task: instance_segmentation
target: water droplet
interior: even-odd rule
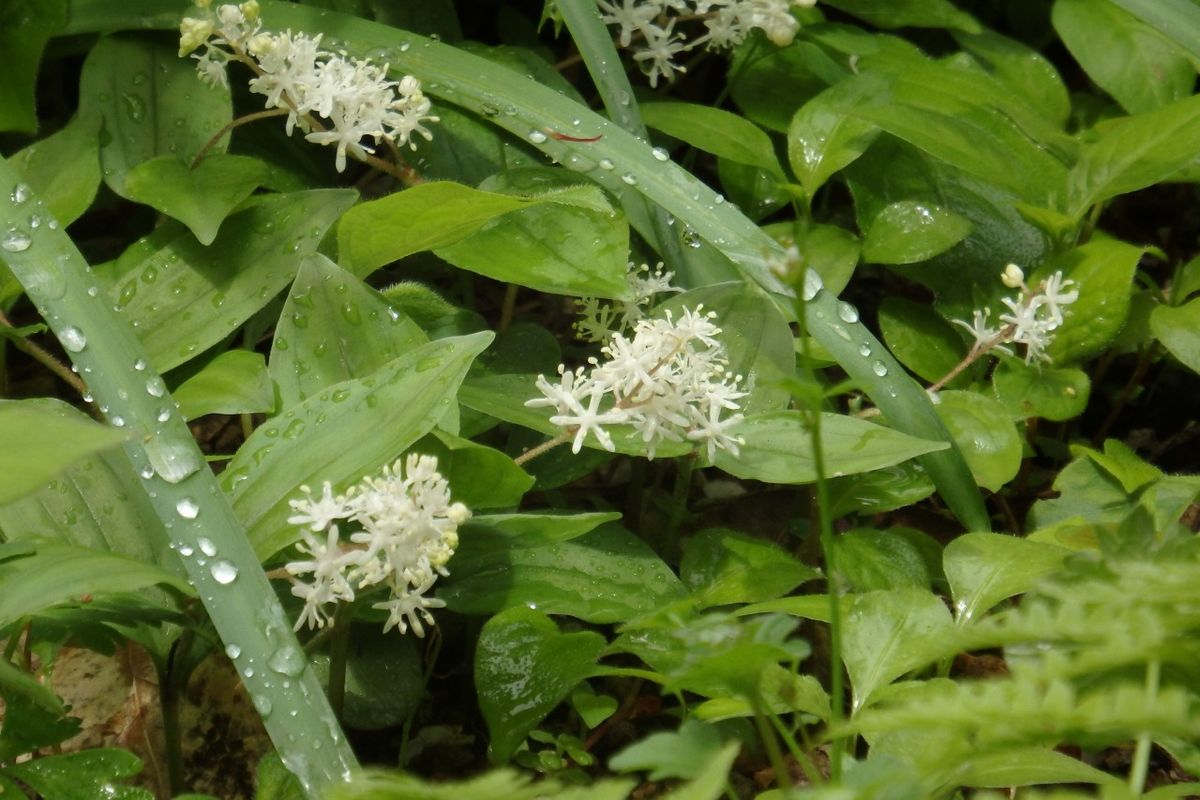
[[[690,248],[697,249],[701,247],[702,241],[698,233],[692,227],[688,226],[683,231],[681,237],[684,244]]]
[[[631,173],[626,173],[621,176],[621,180],[628,185],[636,185],[637,181],[637,177]]]
[[[125,421],[123,417],[119,415],[114,415],[110,417],[110,423],[115,427],[119,428],[124,427]]]
[[[721,194],[716,194],[714,198],[715,204],[719,205],[725,203],[725,197]]]
[[[145,359],[139,358],[133,363],[133,367],[135,371],[144,371],[148,365]]]
[[[816,298],[823,288],[823,283],[819,274],[811,268],[805,270],[802,292],[802,299],[807,302]]]
[[[183,497],[176,504],[176,510],[179,516],[186,519],[195,519],[199,513],[199,507],[195,501],[187,497]]]
[[[14,228],[9,230],[0,241],[0,247],[6,251],[15,253],[27,250],[30,246],[32,241],[29,235],[23,231]]]
[[[305,421],[295,419],[286,427],[282,434],[284,439],[295,439],[300,437],[303,433],[306,427]]]
[[[226,645],[225,650],[226,655],[231,659],[235,659],[239,657],[241,653],[241,648],[237,644],[231,643]]]
[[[73,353],[78,353],[84,350],[87,345],[87,340],[84,334],[77,328],[73,326],[67,326],[58,335],[60,342],[67,351]]]
[[[872,351],[869,345],[865,343],[862,343],[859,348],[858,351],[860,355],[865,358],[870,356]]]
[[[849,303],[843,301],[838,304],[838,315],[841,320],[847,323],[854,323],[859,321],[859,314],[856,308]]]
[[[210,567],[210,572],[214,580],[223,585],[227,585],[233,582],[238,577],[238,568],[231,562],[224,560],[218,560]]]
[[[146,390],[149,395],[156,398],[160,398],[164,396],[166,392],[166,387],[161,377],[155,376],[148,379],[146,383]]]
[[[190,557],[194,554],[194,549],[189,545],[180,543],[178,546],[178,551],[182,557]]]
[[[528,139],[535,144],[540,144],[547,141],[547,135],[543,132],[539,130],[533,130],[528,135]]]
[[[656,147],[651,151],[654,158],[659,161],[668,161],[670,157],[668,152],[664,148]]]
[[[291,677],[298,677],[303,671],[306,664],[306,659],[303,653],[296,647],[292,645],[284,645],[274,652],[268,662],[268,666],[275,672]]]
[[[260,716],[264,718],[270,715],[273,708],[271,700],[264,695],[255,695],[253,699],[254,705]]]
[[[598,163],[599,167],[605,170],[612,170],[615,166],[614,162],[607,158],[602,158]]]
[[[209,539],[205,537],[200,537],[197,543],[201,551],[205,556],[212,557],[216,555],[217,549],[214,543]]]
[[[352,325],[357,325],[361,324],[361,314],[357,304],[351,303],[343,303],[340,307],[341,314],[346,321]]]
[[[29,198],[30,190],[26,184],[22,183],[18,183],[11,192],[10,196],[11,202],[15,205],[21,205]]]
[[[154,471],[151,467],[147,466],[139,470],[139,474],[142,479],[147,480],[151,479],[154,475]]]
[[[872,370],[874,374],[880,377],[884,377],[889,373],[886,365],[881,361],[877,360],[872,363]]]
[[[125,111],[129,118],[135,122],[140,122],[145,118],[146,112],[146,105],[144,100],[139,96],[135,94],[126,92],[121,94],[122,103]]]
[[[164,407],[159,409],[156,416],[156,420],[160,423],[165,423],[171,418],[171,412],[168,408]]]

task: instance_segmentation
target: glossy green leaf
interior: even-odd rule
[[[903,462],[895,466],[831,480],[829,491],[835,517],[857,512],[870,514],[881,513],[917,503],[934,493],[934,485],[927,474],[918,462]]]
[[[27,784],[47,800],[94,800],[99,797],[109,797],[115,800],[152,800],[153,796],[148,790],[127,786],[115,786],[112,781],[133,776],[141,771],[143,762],[128,750],[115,749],[89,749],[63,755],[51,755],[8,766],[5,772]]]
[[[48,41],[65,24],[67,3],[63,0],[11,0],[0,7],[0,53],[4,54],[5,69],[0,76],[0,131],[17,131],[33,134],[38,128],[35,94],[38,71],[43,51]]]
[[[9,503],[37,490],[73,463],[116,444],[127,438],[127,434],[119,429],[100,425],[74,412],[58,401],[34,401],[0,400],[0,440],[5,444],[0,450],[0,503]]]
[[[487,192],[452,182],[429,182],[357,206],[344,216],[338,228],[339,257],[349,270],[362,278],[383,265],[420,251],[448,247],[504,214],[544,203],[563,204],[602,211],[608,206],[602,195],[594,186],[580,185],[543,194],[522,195]]]
[[[39,544],[33,554],[25,555],[21,549],[15,557],[0,561],[0,580],[6,588],[0,599],[0,618],[5,624],[62,603],[79,602],[82,595],[132,591],[146,586],[161,585],[168,586],[186,595],[194,593],[183,579],[156,566],[110,552],[66,545]],[[4,558],[7,550],[25,545],[0,545],[0,558]]]
[[[785,595],[800,584],[820,577],[820,572],[805,565],[774,543],[718,528],[708,528],[686,540],[680,565],[680,576],[700,608],[738,603],[758,602]]]
[[[274,387],[267,371],[265,360],[261,354],[247,350],[233,349],[221,353],[181,385],[172,393],[185,419],[190,420],[208,414],[227,414],[269,413],[275,409]]]
[[[563,634],[548,616],[527,608],[512,608],[493,617],[482,629],[476,646],[474,675],[480,706],[490,734],[490,757],[497,762],[507,761],[530,731],[569,694],[572,689],[589,674],[605,645],[604,637],[591,631]]]
[[[955,604],[956,613],[961,621],[971,621],[1001,601],[1029,590],[1041,578],[1059,568],[1070,551],[1065,548],[1000,534],[984,533],[969,533],[955,539],[945,548],[943,566]]]
[[[1110,94],[1131,114],[1146,112],[1191,95],[1196,81],[1196,70],[1183,50],[1126,11],[1106,0],[1055,0],[1052,17],[1054,27],[1067,48],[1094,82]]]
[[[921,27],[958,29],[971,33],[980,31],[980,25],[975,19],[947,0],[826,0],[827,4],[851,14],[875,26],[883,28]]]
[[[354,193],[346,190],[320,190],[267,197],[226,219],[219,237],[208,247],[201,245],[189,232],[170,229],[160,237],[152,236],[153,250],[134,260],[110,291],[126,318],[133,323],[153,365],[161,371],[179,365],[220,341],[279,293],[295,276],[298,261],[316,248],[327,229],[354,200]]]
[[[564,542],[579,537],[596,529],[605,523],[620,520],[620,512],[606,512],[514,513],[495,513],[474,516],[472,524],[489,527],[495,533],[523,540],[528,537],[534,544],[539,540]]]
[[[1065,278],[1076,281],[1079,297],[1075,302],[1064,308],[1064,323],[1055,332],[1047,353],[1055,364],[1061,365],[1095,356],[1117,335],[1128,316],[1133,279],[1144,249],[1112,239],[1095,239],[1050,261],[1038,270],[1031,285],[1061,269]]]
[[[975,392],[951,390],[940,392],[937,410],[964,455],[976,483],[992,491],[997,491],[1015,477],[1020,468],[1022,457],[1021,440],[1008,413],[997,400]]]
[[[131,200],[149,205],[159,211],[184,223],[201,244],[208,245],[214,241],[222,221],[260,185],[267,180],[269,170],[265,163],[255,158],[217,153],[205,158],[193,168],[183,159],[173,156],[159,156],[135,165],[125,175],[124,194]]]
[[[516,507],[524,494],[533,486],[534,479],[503,452],[436,429],[413,449],[419,452],[437,456],[439,461],[439,470],[449,482],[454,500],[464,503],[474,511],[490,508]]]
[[[948,250],[971,234],[972,226],[967,219],[947,209],[918,202],[904,201],[885,207],[870,224],[863,245],[863,258],[871,262],[885,264],[909,264],[927,260]]]
[[[339,383],[261,425],[241,447],[220,478],[261,559],[267,557],[298,538],[298,531],[285,521],[292,513],[287,500],[296,498],[300,484],[318,487],[327,481],[341,488],[398,457],[442,418],[470,362],[489,344],[491,333],[435,341],[404,354],[365,378]]]
[[[658,781],[669,778],[691,779],[697,777],[711,760],[718,757],[724,749],[720,733],[715,727],[692,719],[686,719],[677,730],[655,733],[622,749],[610,758],[608,764],[610,769],[622,772],[637,771],[647,771],[647,780]]]
[[[103,116],[106,135],[100,150],[104,181],[118,194],[125,195],[127,173],[135,166],[157,156],[170,156],[190,161],[232,118],[229,88],[202,83],[191,60],[179,58],[176,43],[142,35],[125,35],[102,38],[93,48],[85,62],[80,82],[80,109],[84,112]],[[223,152],[229,139],[225,136],[213,151]]]
[[[823,60],[829,57],[810,43],[795,41],[787,47],[754,48],[747,45],[736,51],[731,73],[738,77],[730,86],[732,99],[750,121],[770,130],[786,133],[793,115],[801,105],[827,88],[830,82],[814,70],[811,60],[818,53]],[[849,69],[841,74],[848,75]]]
[[[425,343],[428,338],[414,322],[361,280],[322,256],[314,254],[302,261],[277,324],[272,342],[269,370],[278,387],[282,405],[285,409],[336,383],[364,377],[399,356]]]
[[[838,572],[856,592],[868,592],[878,590],[913,588],[931,589],[933,577],[923,554],[912,538],[895,529],[884,530],[860,529],[845,532],[835,539]]]
[[[39,197],[60,225],[65,226],[76,220],[91,205],[101,181],[99,153],[100,116],[78,113],[59,131],[35,142],[14,154],[10,161]]]
[[[550,293],[615,298],[628,294],[627,269],[630,236],[623,215],[608,206],[595,186],[580,185],[570,172],[528,168],[504,172],[483,183],[480,188],[534,198],[584,196],[587,203],[546,202],[524,208],[487,222],[457,241],[437,248],[435,254],[456,266],[496,280]]]
[[[737,457],[726,451],[718,451],[715,465],[734,476],[774,483],[809,483],[817,479],[810,432],[803,413],[798,411],[780,411],[748,417],[734,431],[745,440]],[[827,476],[837,476],[867,471],[893,465],[923,454],[945,449],[947,443],[924,440],[853,417],[824,413],[822,417],[821,438],[824,451],[824,465]]]
[[[928,305],[899,297],[884,297],[878,311],[878,321],[884,341],[894,356],[916,375],[931,383],[938,381],[955,368],[966,354],[967,349],[954,327]]]
[[[855,94],[864,91],[863,84],[853,81],[846,81],[835,85],[807,102],[793,116],[787,132],[788,157],[792,169],[810,199],[829,178],[862,155],[880,134],[879,129],[871,123],[855,117],[847,116],[840,108],[847,104],[855,104]]]
[[[425,694],[425,683],[420,640],[410,636],[397,636],[393,633],[382,633],[375,624],[369,632],[365,626],[355,626],[347,654],[345,684],[346,691],[343,718],[347,725],[358,730],[377,731],[401,725],[415,712]],[[329,653],[319,653],[313,665],[324,683],[328,683]]]
[[[1091,383],[1086,373],[1076,368],[1060,368],[1032,366],[1007,358],[998,365],[992,377],[995,395],[1010,413],[1022,417],[1038,417],[1053,421],[1064,421],[1082,414],[1086,408],[1090,395]]]
[[[1200,59],[1200,10],[1189,0],[1112,0],[1116,4],[1125,9],[1186,50],[1196,59]]]
[[[1177,359],[1194,372],[1200,372],[1200,299],[1195,299],[1181,306],[1157,306],[1150,315],[1150,327],[1156,339]]]
[[[861,242],[853,233],[839,226],[813,223],[803,227],[784,222],[764,226],[764,230],[787,249],[787,270],[798,270],[802,267],[812,269],[820,275],[825,289],[839,295],[848,284],[859,262],[861,251]]]
[[[873,693],[910,671],[929,664],[943,649],[945,640],[954,627],[950,614],[942,600],[928,591],[920,589],[896,589],[856,595],[845,619],[845,637],[843,641],[843,656],[853,691],[853,708],[858,710],[868,703]]]
[[[985,29],[973,34],[955,31],[954,38],[966,52],[970,53],[986,72],[1022,97],[1028,105],[1043,114],[1051,121],[1060,125],[1064,125],[1070,112],[1070,100],[1067,89],[1052,61],[1033,48],[1015,39]]]
[[[1168,180],[1190,166],[1200,146],[1200,96],[1191,96],[1156,109],[1107,124],[1099,138],[1083,147],[1078,161],[1072,168],[1069,176],[1064,210],[1079,220],[1093,204]]]
[[[640,112],[646,125],[703,151],[742,164],[756,167],[781,178],[783,173],[770,138],[758,127],[739,115],[711,106],[679,102],[640,103]]]
[[[452,561],[451,576],[439,583],[438,597],[446,601],[449,609],[462,613],[485,614],[521,606],[535,607],[544,613],[570,615],[593,623],[624,622],[655,610],[684,596],[683,586],[667,566],[645,543],[617,525],[608,525],[564,542],[558,537],[534,532],[515,534],[487,525],[485,517],[460,530],[460,545]]]

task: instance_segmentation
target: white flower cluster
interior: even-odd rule
[[[335,495],[329,482],[324,483],[320,496],[314,497],[309,487],[300,487],[305,498],[288,501],[295,513],[287,522],[305,528],[298,550],[311,558],[287,563],[285,569],[293,578],[292,593],[306,602],[296,626],[322,627],[330,620],[327,605],[354,601],[357,592],[377,586],[387,586],[391,598],[372,607],[388,611],[384,632],[396,626],[403,634],[411,627],[418,636],[424,636],[423,623],[434,624],[429,609],[443,607],[444,601],[424,596],[440,575],[448,575],[445,566],[458,544],[457,528],[472,516],[463,503],[451,503],[448,483],[437,470],[437,457],[411,454],[403,465],[399,460],[376,476],[368,476],[342,495]],[[344,542],[338,525],[353,524],[356,529]],[[294,576],[312,574],[311,584],[295,580]]]
[[[630,47],[638,39],[634,59],[647,75],[651,86],[656,86],[660,76],[672,81],[676,72],[687,71],[672,61],[676,56],[703,45],[712,50],[731,48],[741,43],[752,28],[762,29],[770,41],[779,46],[790,44],[800,26],[789,10],[793,6],[812,7],[817,0],[595,0],[603,12],[605,23],[620,26],[619,39],[621,47]],[[675,30],[676,21],[702,17],[707,32],[689,42],[685,35]]]
[[[335,146],[337,171],[344,171],[347,153],[361,160],[375,150],[362,142],[411,144],[414,133],[432,139],[423,123],[437,121],[417,79],[407,75],[398,82],[387,80],[387,68],[320,49],[321,36],[312,37],[302,34],[262,32],[257,0],[248,0],[239,5],[225,4],[204,18],[185,18],[181,24],[180,57],[203,47],[195,57],[202,79],[227,86],[226,66],[231,60],[246,63],[257,75],[249,83],[250,91],[266,96],[265,108],[288,110],[287,133],[299,126],[311,143]],[[199,0],[196,5],[207,9],[209,0]]]
[[[1073,280],[1064,280],[1062,272],[1058,271],[1032,289],[1025,284],[1023,271],[1016,264],[1008,264],[1000,278],[1007,287],[1021,290],[1016,297],[1004,297],[1001,301],[1008,310],[997,318],[1003,327],[995,328],[989,324],[991,308],[974,309],[972,321],[953,320],[954,323],[967,329],[975,340],[972,350],[993,349],[1012,356],[1012,350],[1002,343],[1008,342],[1024,345],[1026,364],[1036,361],[1047,362],[1051,360],[1045,351],[1064,320],[1063,307],[1075,302],[1080,295]]]
[[[526,401],[525,406],[554,408],[551,422],[574,433],[572,452],[579,452],[589,432],[609,451],[616,449],[605,426],[627,424],[640,433],[652,459],[658,443],[666,440],[705,443],[710,461],[718,448],[737,454],[742,440],[728,431],[742,420],[742,414],[726,414],[739,408],[738,400],[747,394],[737,389],[742,376],[730,376],[724,349],[715,337],[722,331],[714,322],[715,315],[699,306],[695,310],[685,309],[676,321],[668,311],[662,319],[642,318],[635,323],[632,339],[615,332],[601,351],[606,360],[589,359],[592,368],[571,370],[559,365],[560,382],[554,384],[540,374],[535,384],[544,396]]]
[[[648,264],[637,265],[629,261],[626,277],[629,288],[628,299],[612,301],[591,297],[578,299],[581,318],[574,326],[577,336],[585,341],[600,343],[606,341],[613,333],[629,331],[646,314],[646,310],[658,294],[679,292],[683,290],[671,285],[674,272],[664,272],[662,262],[657,263],[652,271]]]

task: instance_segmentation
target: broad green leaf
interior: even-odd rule
[[[725,159],[718,159],[717,169],[719,181],[729,201],[737,205],[751,219],[757,222],[773,214],[788,205],[790,196],[783,182],[784,178],[773,175],[759,168],[741,164]]]
[[[780,411],[748,417],[733,431],[745,439],[737,457],[726,451],[718,451],[715,465],[734,476],[774,483],[808,483],[817,480],[812,438],[803,413],[798,411]],[[921,439],[853,417],[824,413],[822,417],[821,436],[826,474],[830,477],[863,472],[896,464],[923,454],[945,449],[948,444]]]
[[[186,595],[194,593],[183,579],[156,566],[110,552],[57,544],[40,544],[32,554],[24,555],[20,549],[17,556],[0,562],[0,580],[6,589],[0,597],[0,621],[6,624],[62,603],[79,602],[83,595],[130,591],[153,585],[168,586]],[[0,560],[11,549],[25,545],[0,545]]]
[[[608,206],[596,186],[580,185],[577,178],[567,171],[529,168],[505,172],[483,183],[480,188],[544,199],[582,194],[587,198],[586,204],[544,203],[521,209],[489,221],[456,242],[438,247],[435,254],[456,266],[496,280],[550,293],[613,298],[628,294],[627,271],[630,237],[624,215]]]
[[[579,714],[581,719],[589,730],[594,729],[618,710],[619,704],[616,698],[609,695],[597,695],[587,682],[580,684],[572,693],[569,699],[572,709]]]
[[[4,69],[0,76],[0,131],[17,131],[31,134],[36,132],[38,125],[35,94],[38,71],[43,51],[47,43],[66,22],[67,12],[65,0],[10,0],[0,7],[0,53],[4,54]]]
[[[747,43],[737,50],[729,74],[735,78],[730,83],[731,96],[748,120],[762,127],[779,132],[787,132],[792,117],[799,106],[825,89],[832,82],[814,72],[811,60],[815,55],[828,60],[827,54],[811,43],[798,40],[785,47],[757,47]],[[841,75],[848,75],[850,70],[846,69]]]
[[[490,332],[438,341],[408,352],[366,377],[337,384],[261,425],[242,446],[220,478],[261,559],[267,557],[298,538],[298,531],[287,524],[288,500],[296,498],[299,485],[319,487],[327,481],[340,488],[394,460],[439,422],[472,360],[491,340]]]
[[[1090,458],[1121,483],[1122,487],[1128,494],[1133,495],[1140,489],[1164,477],[1163,472],[1138,456],[1136,452],[1122,441],[1114,439],[1106,439],[1103,445],[1103,452],[1083,447],[1072,447],[1072,453],[1076,455],[1085,455]]]
[[[730,770],[741,749],[741,742],[734,741],[728,743],[716,754],[707,761],[694,780],[662,795],[662,800],[718,800],[725,792],[728,784]]]
[[[1090,380],[1085,372],[1076,368],[1060,368],[1032,366],[1007,358],[998,365],[992,377],[995,395],[1010,413],[1022,417],[1038,417],[1053,421],[1064,421],[1080,415],[1087,407],[1091,386]]]
[[[296,776],[285,767],[277,753],[272,752],[261,759],[256,770],[256,790],[254,800],[305,800],[306,796]],[[175,800],[181,800],[178,796]]]
[[[1110,94],[1131,114],[1146,112],[1191,95],[1196,81],[1196,71],[1186,54],[1176,45],[1108,0],[1055,0],[1052,16],[1053,24],[1066,47],[1095,83]]]
[[[1081,457],[1069,464],[1056,475],[1052,488],[1059,494],[1055,498],[1036,501],[1030,511],[1027,527],[1035,531],[1072,520],[1099,525],[1117,524],[1133,510],[1134,504],[1117,479],[1090,457]]]
[[[422,654],[418,638],[382,633],[375,625],[369,632],[357,627],[349,644],[346,662],[344,720],[347,725],[357,730],[376,731],[401,725],[414,713],[425,695],[425,685]],[[319,653],[313,665],[324,683],[328,681],[329,653]]]
[[[1027,591],[1042,577],[1058,569],[1070,551],[1063,547],[1031,541],[1012,536],[988,533],[968,533],[953,540],[944,550],[943,568],[949,583],[957,615],[962,622],[975,619],[1001,601]]]
[[[5,718],[0,730],[0,758],[9,763],[15,761],[17,757],[34,752],[42,748],[60,744],[78,734],[81,727],[80,720],[75,717],[65,716],[60,710],[50,710],[34,702],[22,694],[5,696]],[[19,800],[26,795],[24,790],[15,784],[0,770],[0,788],[13,791]]]
[[[862,529],[845,532],[835,539],[837,570],[856,592],[906,588],[931,589],[933,577],[924,556],[911,537],[903,535],[899,529],[880,530]]]
[[[532,487],[535,480],[503,452],[436,429],[413,449],[422,453],[438,456],[439,470],[449,482],[454,500],[465,503],[473,511],[490,508],[517,507],[524,493]]]
[[[116,786],[113,781],[134,776],[141,771],[142,761],[128,750],[115,749],[89,749],[63,755],[50,755],[6,767],[6,772],[32,787],[39,795],[50,800],[94,800],[100,796],[117,800],[152,800],[153,796],[148,790],[130,786]]]
[[[1112,0],[1115,4],[1124,8],[1190,53],[1195,59],[1200,60],[1200,10],[1191,0]]]
[[[617,525],[608,525],[565,542],[553,536],[530,533],[515,535],[486,525],[486,517],[460,530],[460,545],[451,563],[451,575],[439,584],[438,597],[446,601],[449,608],[460,613],[485,614],[521,606],[534,607],[546,613],[570,615],[594,623],[622,622],[651,612],[685,596],[683,587],[663,561],[642,541]]]
[[[875,26],[887,29],[909,27],[947,28],[960,30],[970,33],[975,33],[981,30],[979,23],[971,16],[947,0],[825,0],[826,4],[847,12]]]
[[[956,776],[956,782],[963,786],[1003,789],[1014,787],[1043,784],[1070,783],[1083,783],[1121,785],[1120,778],[1096,768],[1073,756],[1046,748],[1027,747],[990,753],[984,752],[972,757]]]
[[[1004,407],[995,399],[975,392],[953,390],[941,392],[936,409],[964,455],[977,484],[993,491],[997,491],[1015,477],[1020,468],[1022,457],[1021,440],[1014,425]]]
[[[918,376],[931,383],[941,379],[960,363],[967,350],[954,327],[928,305],[899,297],[885,297],[879,307],[878,320],[883,339],[894,356]],[[954,386],[963,381],[957,378],[949,385]]]
[[[973,34],[954,32],[954,38],[964,50],[971,54],[984,70],[1013,91],[1017,92],[1028,105],[1043,114],[1053,123],[1064,125],[1070,112],[1070,100],[1066,86],[1053,63],[1039,52],[1023,43],[985,29]]]
[[[639,109],[646,125],[703,151],[738,163],[760,168],[771,174],[783,178],[783,173],[770,138],[758,127],[739,115],[711,106],[679,102],[640,103]]]
[[[785,595],[800,584],[820,577],[819,571],[805,565],[774,543],[718,528],[710,528],[701,531],[687,540],[684,546],[679,575],[700,608],[738,603],[758,602]]]
[[[512,608],[493,617],[480,632],[475,654],[474,672],[479,704],[490,733],[490,758],[497,763],[507,761],[531,730],[570,693],[573,688],[589,674],[605,645],[604,637],[591,631],[563,634],[549,617],[527,608]]]
[[[472,521],[473,525],[486,526],[494,533],[512,537],[514,541],[528,539],[536,545],[538,540],[565,542],[591,532],[605,523],[619,520],[621,515],[618,511],[604,512],[516,513],[495,513],[475,516]]]
[[[285,409],[336,383],[364,377],[399,356],[425,343],[427,337],[408,316],[395,309],[383,296],[323,256],[315,254],[302,261],[275,329],[269,367],[272,379],[277,383],[282,405]]]
[[[720,734],[715,727],[689,718],[684,721],[677,730],[655,733],[622,749],[611,757],[608,762],[609,769],[621,772],[638,771],[648,771],[647,780],[658,781],[669,778],[693,779],[703,772],[706,764],[720,755],[724,748]]]
[[[1200,146],[1200,96],[1191,96],[1151,111],[1108,123],[1099,138],[1083,147],[1078,161],[1069,173],[1064,210],[1079,220],[1093,204],[1171,179],[1191,165]]]
[[[546,203],[577,206],[602,212],[608,205],[595,186],[579,185],[558,191],[528,195],[501,194],[482,191],[452,182],[428,182],[379,199],[360,204],[344,215],[338,227],[339,257],[348,270],[363,278],[379,267],[417,252],[447,247],[481,228],[494,219],[510,212]]]
[[[741,616],[765,613],[781,613],[822,622],[829,622],[831,613],[829,595],[802,595],[776,599],[742,607],[736,612],[736,616]]]
[[[227,414],[269,413],[275,409],[274,389],[262,354],[247,350],[233,349],[221,353],[181,385],[172,393],[185,419],[190,420],[209,414]]]
[[[315,249],[327,229],[354,200],[354,193],[346,190],[320,190],[267,197],[226,219],[219,237],[206,248],[188,232],[170,228],[162,237],[151,235],[153,251],[135,258],[111,290],[112,297],[135,328],[154,366],[162,372],[185,362],[226,337],[281,291],[294,278],[299,260]]]
[[[62,715],[66,713],[63,702],[49,686],[41,682],[31,674],[20,669],[7,659],[0,659],[0,696],[8,698],[19,696],[49,712]]]
[[[229,89],[202,83],[192,60],[179,58],[176,43],[142,35],[119,35],[100,39],[85,61],[80,82],[80,111],[103,116],[105,134],[100,151],[104,181],[118,194],[125,196],[127,174],[134,166],[157,156],[171,156],[189,161],[233,118]],[[223,152],[228,142],[226,135],[212,151]]]
[[[904,201],[887,206],[873,219],[863,244],[863,258],[870,262],[884,264],[908,264],[925,261],[950,249],[971,233],[972,225],[967,219],[945,208],[912,201]]]
[[[834,294],[840,294],[849,282],[859,262],[862,244],[854,234],[840,226],[811,223],[803,227],[783,222],[764,226],[764,230],[786,249],[786,270],[798,273],[803,268],[814,269],[820,276],[825,289]]]
[[[1146,250],[1117,240],[1097,238],[1048,262],[1039,268],[1030,285],[1061,269],[1065,278],[1075,281],[1080,297],[1064,309],[1064,320],[1046,351],[1056,365],[1084,360],[1100,353],[1117,334],[1125,322],[1129,312],[1131,289],[1138,263]]]
[[[1156,339],[1177,359],[1194,372],[1200,372],[1200,299],[1195,299],[1181,306],[1157,306],[1150,315],[1150,327]]]
[[[103,426],[85,418],[58,401],[0,400],[0,440],[5,444],[0,450],[0,504],[10,503],[37,490],[73,463],[117,444],[127,438],[127,434],[119,429]]]
[[[920,589],[897,589],[856,595],[845,620],[843,656],[853,691],[853,707],[856,711],[868,703],[873,693],[910,671],[926,665],[940,654],[947,636],[954,628],[950,614],[942,600],[928,591]]]
[[[78,113],[61,130],[22,149],[11,157],[10,162],[28,183],[53,217],[63,226],[71,224],[91,205],[101,181],[101,171],[99,157],[100,116]]]
[[[798,674],[782,666],[770,665],[762,672],[758,688],[760,696],[757,703],[752,703],[747,698],[739,696],[716,696],[692,708],[693,718],[712,722],[741,717],[752,717],[757,713],[756,708],[775,714],[799,712],[824,720],[830,717],[829,696],[815,677],[807,674]]]
[[[933,494],[934,486],[924,469],[916,462],[902,462],[901,464],[851,476],[832,479],[829,490],[834,517],[860,512],[868,514],[881,513],[917,503]]]
[[[255,158],[217,153],[206,157],[193,168],[183,159],[173,156],[161,156],[136,164],[125,175],[124,194],[131,200],[149,205],[159,211],[184,223],[190,229],[201,244],[208,245],[213,242],[223,220],[259,186],[267,180],[269,169],[265,163]]]
[[[793,116],[787,132],[788,157],[792,169],[810,199],[829,178],[863,154],[879,135],[879,129],[869,122],[847,115],[839,109],[846,104],[855,102],[855,94],[864,91],[863,83],[855,81],[847,81],[837,84],[808,101]]]

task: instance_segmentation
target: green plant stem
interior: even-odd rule
[[[345,695],[345,686],[351,627],[351,621],[348,605],[343,603],[338,605],[333,617],[330,641],[330,660],[327,693],[333,712],[340,720],[343,716]]]
[[[164,742],[169,785],[172,796],[185,790],[182,745],[182,733],[179,716],[180,704],[187,685],[188,671],[183,666],[194,639],[194,630],[188,627],[171,647],[164,673],[160,678],[160,702],[162,713]]]
[[[693,480],[696,458],[692,453],[675,459],[677,469],[676,478],[672,493],[671,505],[663,545],[673,557],[678,551],[678,538],[679,528],[686,513],[688,499]]]
[[[568,431],[526,451],[514,458],[514,463],[518,465],[522,465],[552,449],[568,442],[573,438],[574,432]]]
[[[47,351],[35,343],[23,338],[11,340],[14,347],[28,355],[56,375],[81,396],[87,394],[87,385],[64,364]],[[11,328],[14,327],[4,313],[0,311],[0,326]]]
[[[1129,777],[1129,789],[1134,796],[1141,796],[1143,792],[1147,775],[1150,755],[1153,743],[1149,733],[1144,731],[1137,739]],[[1158,691],[1161,674],[1161,662],[1157,659],[1152,659],[1147,663],[1145,682],[1145,697],[1147,704],[1153,703]]]
[[[768,718],[794,759],[804,772],[809,783],[814,786],[821,783],[821,775],[806,753],[802,750],[792,734],[785,727],[778,714],[769,714]]]
[[[264,119],[287,115],[290,111],[287,109],[271,109],[243,115],[229,122],[207,140],[201,147],[188,166],[193,170],[197,168],[202,160],[217,143],[234,129],[243,125]]]
[[[785,793],[793,784],[790,772],[785,761],[774,731],[768,722],[759,699],[755,698],[752,704],[754,723],[775,773],[776,783]]]

